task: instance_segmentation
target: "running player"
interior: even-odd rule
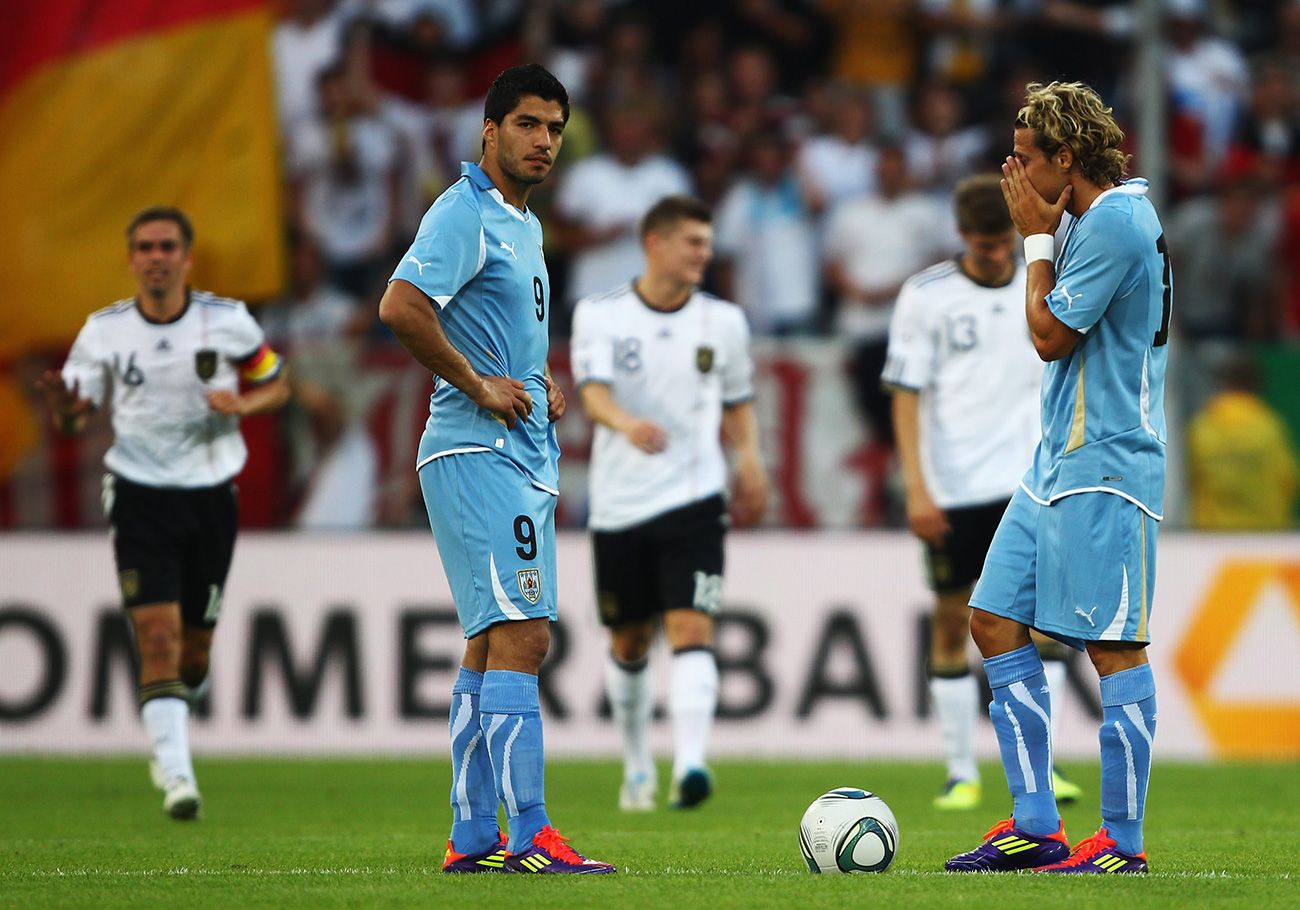
[[[128,264],[137,284],[137,295],[93,313],[82,328],[60,373],[47,372],[40,382],[57,428],[70,434],[82,431],[90,413],[111,397],[114,440],[105,457],[103,502],[110,525],[122,600],[132,624],[138,657],[140,714],[153,746],[151,777],[164,794],[163,809],[175,819],[196,819],[202,806],[188,742],[189,702],[202,693],[236,536],[237,504],[233,479],[243,468],[247,454],[238,418],[278,408],[289,399],[289,386],[280,361],[242,302],[187,287],[194,231],[187,216],[178,209],[158,206],[140,211],[127,226]],[[250,388],[239,393],[241,378]]]
[[[1004,163],[1002,187],[1016,227],[1024,237],[1027,266],[1026,314],[1032,340],[1046,367],[1042,400],[1042,438],[1034,460],[1001,522],[972,597],[971,627],[994,696],[990,708],[1014,805],[1012,817],[992,827],[982,845],[947,862],[951,871],[1006,871],[1031,868],[1064,873],[1138,873],[1147,871],[1142,829],[1156,718],[1155,684],[1146,653],[1155,569],[1155,544],[1164,491],[1166,434],[1163,406],[1172,287],[1167,247],[1144,180],[1124,180],[1123,133],[1098,95],[1085,84],[1030,84],[1014,130],[1014,152]],[[1099,676],[1103,718],[1100,734],[1102,828],[1071,850],[1053,798],[1051,779],[1050,700],[1041,661],[1029,638],[1031,627],[1087,653]],[[1067,208],[1076,217],[1055,260],[1053,234]]]

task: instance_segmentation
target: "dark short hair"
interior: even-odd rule
[[[672,195],[661,198],[643,216],[640,226],[640,234],[643,239],[652,232],[662,233],[676,227],[678,223],[684,220],[698,221],[707,224],[712,222],[712,212],[705,203],[693,197],[685,195]]]
[[[484,118],[499,124],[503,123],[506,116],[518,106],[523,97],[534,96],[546,101],[558,102],[562,107],[564,123],[568,122],[570,112],[568,92],[556,77],[539,64],[531,63],[508,68],[498,75],[489,88],[484,104]]]
[[[189,219],[180,209],[170,206],[159,206],[148,207],[136,213],[129,223],[126,229],[126,237],[129,247],[132,243],[135,231],[141,224],[158,221],[169,221],[175,223],[180,230],[185,248],[192,246],[194,235],[193,227]]]
[[[958,228],[963,233],[987,235],[1005,233],[1013,228],[1013,223],[1000,186],[1000,178],[995,174],[969,176],[958,183],[954,193],[954,206]]]

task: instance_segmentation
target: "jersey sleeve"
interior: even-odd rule
[[[1058,275],[1055,287],[1046,298],[1049,309],[1064,324],[1084,334],[1100,320],[1129,275],[1139,253],[1141,241],[1135,234],[1130,220],[1124,213],[1109,207],[1102,207],[1078,222],[1073,237],[1067,240],[1065,263]]]
[[[880,382],[886,387],[918,392],[931,384],[935,368],[936,350],[934,334],[925,317],[923,292],[910,282],[905,284],[898,298],[890,326],[886,359]]]
[[[753,383],[754,366],[750,350],[750,332],[743,312],[737,305],[729,308],[734,319],[733,330],[730,334],[730,349],[726,353],[722,367],[722,399],[724,406],[732,406],[750,401],[754,398]]]
[[[106,390],[105,364],[101,361],[96,342],[97,333],[93,322],[88,321],[79,332],[61,371],[63,382],[69,389],[76,383],[78,397],[90,399],[97,409],[102,406]]]
[[[413,285],[442,308],[481,270],[486,259],[486,241],[479,213],[471,202],[457,192],[442,196],[424,215],[414,241],[389,280],[403,279]]]
[[[585,298],[575,306],[571,344],[574,379],[578,386],[593,382],[611,385],[614,379],[613,356],[614,341],[600,317],[599,305]]]
[[[254,385],[260,385],[273,379],[283,371],[283,361],[267,343],[262,327],[255,320],[244,304],[240,303],[230,320],[230,350],[234,352],[231,358],[237,366],[241,380]]]

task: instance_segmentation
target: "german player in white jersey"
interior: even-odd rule
[[[111,399],[113,442],[105,457],[104,506],[110,523],[121,594],[131,622],[138,653],[141,715],[154,749],[151,769],[155,785],[164,791],[164,810],[176,819],[196,818],[201,804],[188,743],[189,702],[206,684],[210,650],[235,541],[238,508],[232,479],[243,469],[247,453],[238,425],[241,417],[276,409],[288,401],[289,387],[281,363],[243,303],[187,287],[194,230],[179,209],[153,206],[138,213],[127,226],[128,264],[137,282],[137,295],[91,314],[79,333],[61,372],[47,372],[40,382],[57,428],[69,434],[82,431],[91,413]]]
[[[584,409],[596,426],[591,465],[589,525],[593,535],[596,592],[601,621],[610,629],[611,653],[606,672],[606,691],[623,738],[625,773],[619,803],[624,810],[650,810],[656,806],[657,780],[648,741],[654,694],[647,658],[660,619],[672,654],[669,705],[675,744],[670,803],[679,809],[696,806],[711,794],[713,783],[704,758],[718,694],[718,673],[713,650],[714,616],[720,611],[724,533],[728,524],[727,461],[720,440],[720,429],[735,454],[735,485],[731,505],[741,522],[759,520],[766,507],[769,485],[760,452],[754,410],[748,328],[740,307],[697,290],[712,253],[711,211],[691,197],[669,196],[654,204],[640,225],[646,265],[643,275],[607,293],[579,301],[574,313],[574,369]]]
[[[929,687],[947,758],[947,784],[933,805],[944,810],[972,809],[980,803],[981,788],[974,746],[979,690],[968,663],[969,597],[1002,516],[1032,457],[1040,436],[1039,397],[1043,368],[1024,323],[1025,268],[1016,253],[1017,237],[996,175],[967,177],[954,191],[955,216],[965,250],[956,258],[925,269],[904,283],[892,320],[883,384],[892,394],[893,419],[904,478],[909,525],[925,547],[930,586],[936,592],[929,656]],[[1044,637],[1036,639],[1054,696],[1059,700],[1066,680],[1065,647]],[[1065,802],[1080,795],[1077,787],[1057,774],[1056,795]]]

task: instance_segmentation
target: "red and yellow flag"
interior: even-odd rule
[[[196,231],[194,284],[242,299],[266,298],[279,290],[283,275],[281,198],[270,39],[272,22],[269,0],[0,0],[0,191],[0,360],[34,349],[68,344],[88,313],[135,290],[126,266],[125,225],[137,210],[153,204],[177,205],[191,217]]]

